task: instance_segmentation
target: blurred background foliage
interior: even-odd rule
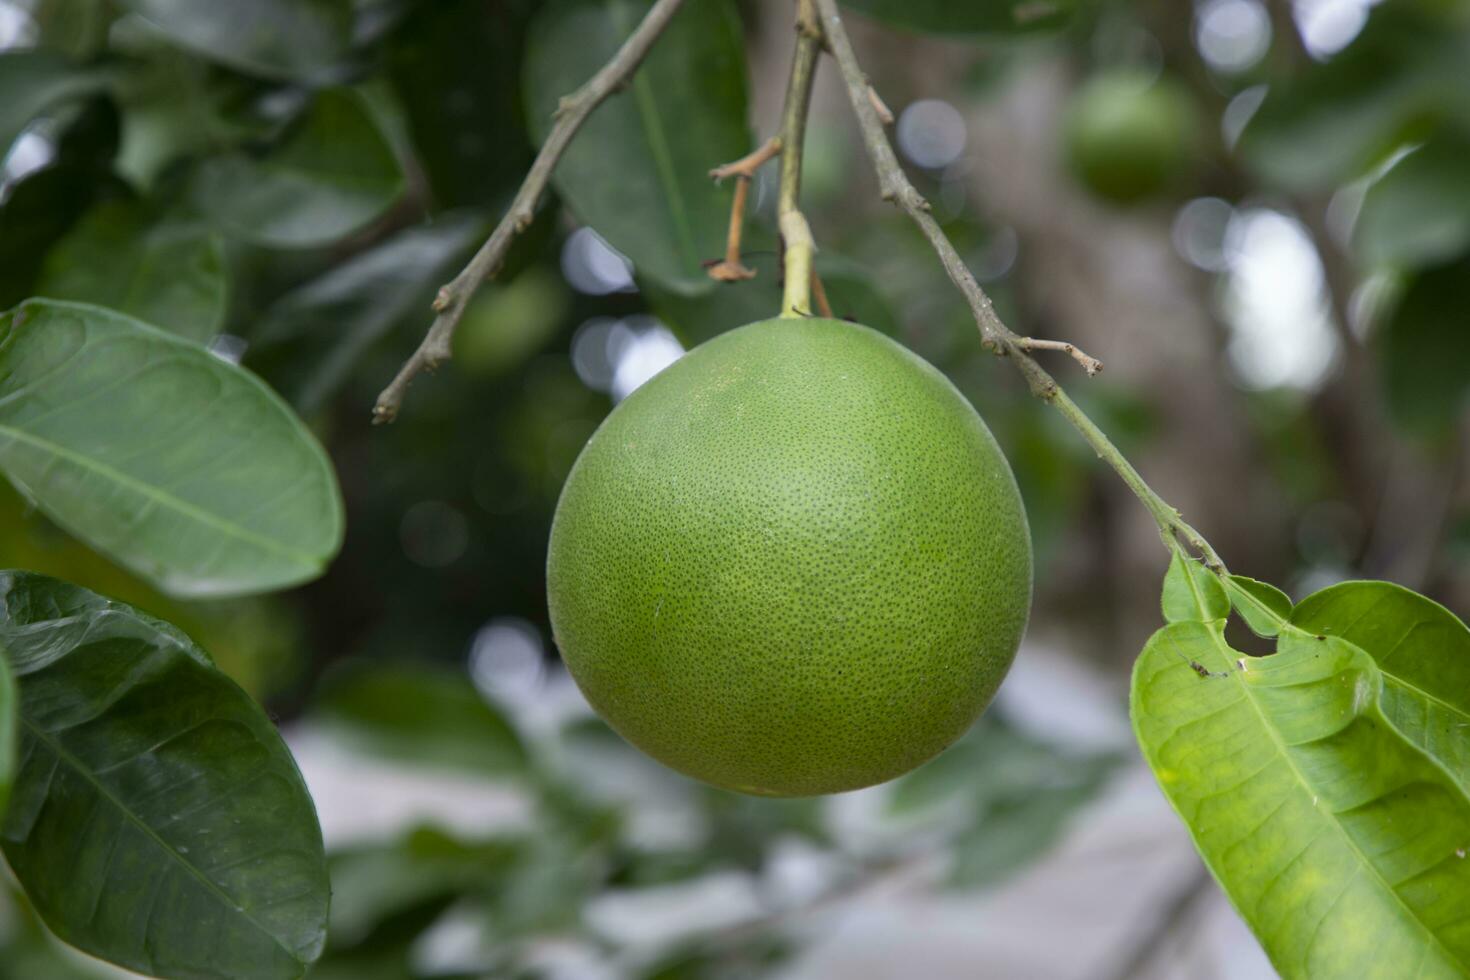
[[[493,226],[526,170],[554,99],[592,72],[640,12],[638,0],[246,0],[192,5],[153,0],[0,0],[0,309],[37,294],[108,304],[185,335],[260,373],[304,415],[332,452],[349,512],[346,547],[324,579],[281,596],[202,604],[166,598],[49,524],[7,489],[0,496],[0,565],[38,570],[139,605],[183,627],[284,722],[313,787],[333,852],[334,924],[318,977],[521,976],[731,977],[770,973],[800,945],[792,921],[920,863],[934,888],[983,889],[1018,873],[1056,842],[1133,751],[1048,730],[1024,702],[1063,696],[1030,671],[956,748],[895,785],[834,802],[750,800],[689,783],[637,755],[590,715],[556,661],[544,605],[545,540],[559,488],[577,452],[611,405],[690,345],[778,309],[773,172],[757,183],[746,260],[760,274],[739,286],[704,282],[698,264],[718,256],[729,192],[703,175],[770,132],[792,43],[788,2],[689,3],[668,50],[696,49],[708,78],[671,96],[677,181],[703,223],[673,248],[658,186],[619,140],[637,123],[627,98],[613,100],[566,165],[599,173],[604,194],[552,200],[465,317],[451,367],[418,382],[398,423],[372,428],[368,408],[427,327],[429,301]],[[1084,407],[1238,570],[1302,593],[1350,576],[1392,578],[1463,612],[1470,608],[1470,341],[1463,298],[1470,279],[1470,7],[1455,0],[1094,0],[957,4],[851,0],[852,25],[912,173],[1008,321],[1022,333],[1075,340],[1109,366],[1094,382],[1054,365]],[[803,193],[835,311],[894,335],[945,370],[994,428],[1022,484],[1037,549],[1036,608],[1022,660],[1046,650],[1091,665],[1121,713],[1127,667],[1157,622],[1156,585],[1165,558],[1144,512],[1070,431],[980,349],[973,323],[918,234],[880,200],[829,65],[819,78]],[[0,976],[92,977],[100,968],[58,952],[15,895],[0,899]],[[719,913],[667,926],[712,891]]]

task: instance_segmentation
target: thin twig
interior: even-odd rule
[[[717,183],[733,175],[737,181],[732,203],[725,255],[723,259],[708,266],[707,271],[710,277],[723,282],[734,282],[754,278],[757,272],[743,264],[741,250],[750,181],[762,165],[780,153],[781,140],[773,137],[756,150],[738,160],[713,168],[709,174]]]
[[[833,318],[833,311],[820,276],[814,263],[811,270],[811,291],[818,315],[829,319]]]
[[[869,99],[880,121],[885,126],[893,126],[895,118],[891,110],[880,96],[875,87],[869,84],[867,90]]]
[[[496,273],[514,239],[530,225],[542,194],[563,153],[592,111],[630,79],[684,0],[657,0],[642,21],[614,55],[587,83],[559,101],[553,126],[505,216],[466,267],[452,281],[440,288],[433,305],[436,316],[421,344],[379,396],[373,411],[375,423],[388,423],[396,417],[410,382],[422,371],[436,369],[452,356],[451,338],[471,297],[484,282]]]
[[[783,243],[783,295],[781,317],[802,317],[812,315],[811,285],[816,247],[810,228],[798,205],[808,112],[817,63],[823,47],[820,25],[810,0],[797,0],[797,41],[782,116],[781,142],[783,147],[777,205],[778,226]]]
[[[1033,394],[1056,408],[1111,467],[1115,470],[1153,516],[1166,542],[1180,537],[1200,554],[1207,566],[1218,574],[1225,574],[1225,566],[1210,544],[1146,483],[1136,469],[1030,354],[1029,349],[1052,349],[1053,342],[1038,342],[1016,335],[1000,319],[986,295],[931,212],[929,204],[908,179],[896,157],[869,93],[871,85],[860,67],[835,0],[812,0],[819,10],[826,44],[836,59],[878,180],[882,197],[902,208],[917,224],[938,255],[949,277],[965,298],[979,327],[983,346],[1000,356],[1008,356],[1020,371]],[[1069,351],[1085,368],[1092,359],[1071,345],[1055,348]]]
[[[1070,342],[1022,337],[1015,340],[1015,344],[1023,351],[1046,350],[1065,352],[1070,355],[1081,365],[1088,376],[1094,376],[1101,372],[1103,365],[1101,361],[1087,354]]]

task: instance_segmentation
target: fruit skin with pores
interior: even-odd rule
[[[1067,163],[1081,182],[1096,195],[1119,204],[1130,204],[1158,195],[1181,181],[1195,163],[1201,128],[1196,109],[1187,91],[1178,83],[1166,77],[1158,79],[1136,69],[1113,69],[1094,76],[1075,95],[1062,123]]]
[[[744,326],[697,347],[619,404],[589,441],[567,479],[552,525],[547,589],[554,635],[566,664],[593,707],[627,740],[675,770],[718,786],[759,795],[796,796],[838,792],[881,783],[922,764],[957,739],[988,704],[1011,664],[1029,615],[1032,561],[1028,526],[1012,472],[984,422],[948,379],[921,358],[875,331],[839,320],[774,319]]]

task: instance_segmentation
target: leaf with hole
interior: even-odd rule
[[[1365,650],[1376,662],[1383,675],[1382,710],[1387,717],[1412,744],[1443,765],[1470,795],[1470,629],[1449,610],[1429,599],[1394,583],[1375,581],[1349,581],[1330,587],[1305,598],[1292,613],[1290,625],[1309,634],[1337,637]]]
[[[1028,32],[1056,30],[1070,23],[1078,8],[1077,0],[973,0],[967,3],[956,3],[951,0],[841,0],[844,6],[873,18],[889,26],[907,30],[945,35],[1001,35]]]
[[[194,179],[193,198],[198,207],[227,233],[258,245],[280,248],[303,248],[330,244],[361,228],[383,214],[402,194],[406,181],[391,146],[368,111],[363,99],[350,90],[334,89],[319,92],[309,110],[289,128],[283,141],[260,156],[239,152],[212,157],[202,163]]]
[[[193,0],[120,0],[122,5],[144,18],[146,22],[176,43],[245,73],[319,83],[340,73],[351,46],[355,7],[353,0],[213,0],[205,5]]]
[[[5,857],[39,914],[60,938],[91,954],[134,970],[164,977],[299,977],[323,949],[329,893],[324,850],[313,804],[289,751],[263,711],[180,631],[133,608],[63,582],[25,572],[0,573],[0,646],[20,683],[20,765],[0,836]]]
[[[50,298],[86,302],[108,307],[203,344],[219,333],[226,311],[226,274],[222,240],[197,221],[155,212],[141,201],[113,200],[97,205],[49,253],[35,292]]]
[[[744,52],[739,18],[730,0],[705,0],[683,6],[623,92],[611,95],[586,122],[565,153],[554,175],[554,185],[575,214],[631,260],[637,272],[671,290],[703,290],[710,283],[702,264],[723,254],[732,190],[714,185],[707,175],[710,168],[749,152]],[[590,79],[646,15],[652,0],[557,0],[542,8],[530,32],[525,70],[527,110],[533,135],[542,142],[550,130],[558,101]]]
[[[1265,637],[1275,637],[1292,614],[1292,602],[1285,593],[1271,584],[1240,575],[1231,575],[1225,587],[1234,609],[1256,634]]]
[[[1137,739],[1163,790],[1185,823],[1207,864],[1285,978],[1462,977],[1470,967],[1470,937],[1463,911],[1470,905],[1470,799],[1442,767],[1405,740],[1379,707],[1385,681],[1373,657],[1340,637],[1283,630],[1275,655],[1256,659],[1230,649],[1224,638],[1224,622],[1196,588],[1196,619],[1174,621],[1151,637],[1134,668],[1131,705]],[[1176,587],[1191,587],[1172,571]]]
[[[0,470],[52,520],[174,596],[240,595],[280,588],[318,576],[340,546],[344,519],[334,472],[322,448],[280,398],[251,373],[217,358],[197,345],[110,310],[62,301],[30,300],[0,318]]]

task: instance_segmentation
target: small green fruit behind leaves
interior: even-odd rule
[[[710,167],[739,158],[751,149],[747,115],[745,57],[739,17],[731,0],[703,0],[683,6],[623,93],[613,95],[586,121],[553,175],[555,187],[579,218],[630,259],[638,273],[672,290],[703,290],[710,284],[702,263],[722,255],[730,205],[730,188],[716,187],[707,175]],[[605,63],[646,14],[652,0],[554,0],[539,11],[528,40],[525,79],[528,119],[535,139],[542,142],[550,130],[559,99],[581,86]]]
[[[1285,978],[1398,977],[1413,963],[1418,976],[1462,977],[1470,966],[1470,934],[1457,926],[1470,899],[1470,798],[1443,766],[1406,739],[1385,712],[1385,679],[1373,657],[1340,635],[1313,634],[1283,623],[1275,656],[1251,658],[1229,647],[1215,606],[1199,601],[1194,619],[1179,619],[1153,635],[1135,666],[1131,709],[1139,744],[1166,795],[1187,826],[1206,862]],[[1203,593],[1187,579],[1188,565],[1172,564],[1165,591]],[[1307,622],[1313,599],[1306,600],[1292,619]]]
[[[303,118],[295,122],[285,141],[260,158],[239,152],[210,158],[201,165],[192,188],[193,201],[227,233],[255,244],[278,248],[303,248],[331,244],[382,215],[404,191],[405,178],[392,149],[360,96],[350,90],[332,89],[320,92]]]
[[[201,347],[110,310],[81,304],[34,299],[0,317],[0,468],[26,497],[58,524],[175,596],[222,596],[268,591],[317,577],[339,547],[343,531],[342,509],[333,469],[322,448],[282,401],[255,376],[210,354]]]
[[[1130,204],[1161,194],[1181,182],[1194,163],[1201,134],[1199,115],[1186,89],[1170,78],[1155,79],[1140,71],[1119,69],[1102,73],[1089,80],[1075,96],[1063,120],[1065,149],[1068,163],[1084,185],[1096,195],[1118,204]]]
[[[123,967],[163,977],[297,977],[321,953],[330,891],[320,831],[311,799],[286,747],[260,707],[212,665],[207,655],[174,627],[73,585],[25,572],[0,572],[0,645],[20,685],[20,759],[10,806],[0,827],[0,848],[40,915],[59,938]]]

